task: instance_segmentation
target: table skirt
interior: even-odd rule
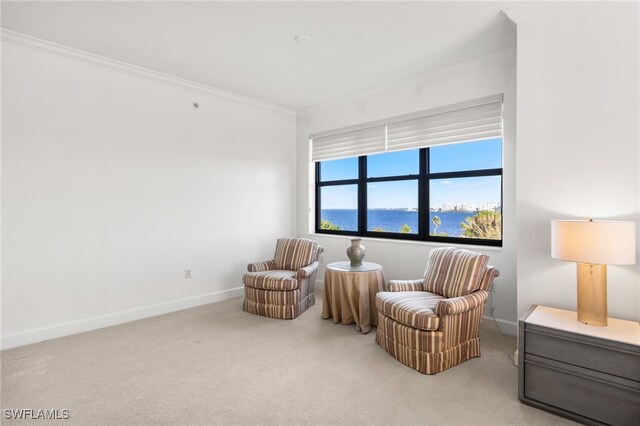
[[[327,319],[332,318],[334,323],[351,324],[356,324],[356,330],[366,333],[370,332],[372,325],[377,326],[377,312],[375,306],[375,298],[377,293],[382,291],[385,280],[382,268],[373,271],[363,272],[354,272],[340,271],[327,268],[324,278],[324,293],[322,318]]]

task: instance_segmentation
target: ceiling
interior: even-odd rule
[[[181,2],[96,2],[92,1],[60,2],[20,2],[2,1],[2,27],[78,49],[293,109],[298,109],[372,90],[452,65],[468,61],[515,46],[515,32],[500,11],[515,2]],[[305,45],[294,42],[294,36],[304,33],[311,37]]]

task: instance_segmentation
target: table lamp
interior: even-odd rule
[[[597,221],[590,220],[553,220],[551,227],[551,256],[556,259],[577,262],[577,320],[583,323],[596,326],[606,326],[608,317],[607,310],[607,294],[606,265],[627,265],[635,263],[635,222],[623,221]]]

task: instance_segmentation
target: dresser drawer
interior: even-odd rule
[[[524,358],[524,385],[523,394],[524,398],[540,402],[552,406],[560,407],[564,410],[597,422],[616,425],[632,425],[637,426],[640,418],[640,383],[638,382],[555,361],[549,359],[527,354]]]
[[[595,341],[586,337],[534,325],[526,324],[525,329],[526,336],[525,347],[525,353],[551,359],[585,368],[590,369],[640,382],[640,347],[617,342],[600,340]]]

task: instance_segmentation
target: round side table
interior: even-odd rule
[[[322,317],[326,319],[332,318],[334,323],[351,324],[356,324],[356,330],[366,334],[371,330],[371,326],[377,326],[377,313],[375,305],[375,297],[378,292],[382,291],[385,280],[382,265],[370,262],[363,262],[362,266],[351,268],[349,260],[327,264],[324,279],[323,308]]]

